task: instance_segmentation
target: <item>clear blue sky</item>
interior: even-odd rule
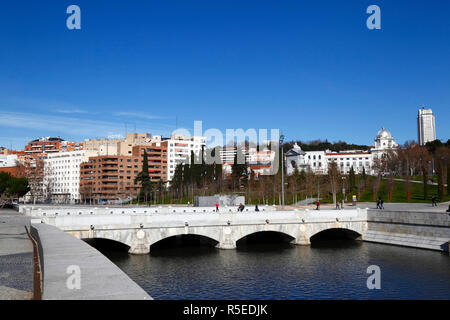
[[[383,126],[389,129],[398,143],[417,138],[416,120],[417,110],[422,104],[433,109],[436,117],[437,137],[446,141],[450,135],[450,0],[434,1],[248,1],[244,0],[170,1],[101,1],[97,0],[43,1],[3,0],[0,5],[0,146],[22,148],[26,142],[39,136],[59,136],[71,140],[120,134],[127,130],[168,135],[175,129],[177,117],[179,127],[192,128],[194,120],[203,120],[203,129],[250,128],[282,128],[288,140],[326,139],[330,141],[343,140],[351,143],[371,144],[378,130]],[[66,8],[73,3],[81,7],[82,29],[74,31],[66,29]],[[367,30],[366,25],[366,7],[376,3],[381,9],[381,30]]]

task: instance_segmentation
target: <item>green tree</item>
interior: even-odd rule
[[[137,199],[147,201],[152,199],[153,185],[153,184],[150,178],[148,167],[148,156],[146,151],[144,150],[142,169],[142,171],[136,176],[135,180],[135,184],[140,184],[141,188]]]
[[[363,184],[365,186],[367,178],[366,171],[365,172],[365,167],[363,166],[362,174]]]
[[[28,184],[28,180],[25,178],[19,178],[11,176],[10,173],[0,172],[0,207],[1,207],[15,198],[19,198],[24,196],[30,189]]]
[[[355,190],[356,186],[356,177],[355,172],[353,166],[350,168],[349,175],[349,192],[353,192]]]

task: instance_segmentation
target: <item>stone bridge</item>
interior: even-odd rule
[[[211,207],[141,208],[93,208],[85,207],[53,208],[23,209],[24,213],[32,217],[34,223],[45,223],[56,227],[80,239],[99,238],[114,240],[124,244],[130,247],[129,252],[133,254],[148,254],[152,245],[164,239],[179,235],[198,235],[214,240],[217,248],[226,249],[234,249],[238,240],[255,233],[269,231],[281,233],[290,237],[292,243],[309,246],[311,237],[325,230],[336,229],[348,230],[355,238],[363,239],[363,235],[367,230],[367,210],[358,208],[349,210],[310,210],[276,211],[271,207],[261,207],[259,212],[247,209],[243,212],[237,212],[236,208],[223,208],[217,213]]]

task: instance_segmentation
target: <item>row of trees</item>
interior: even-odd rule
[[[386,175],[389,192],[391,195],[394,184],[395,177],[400,177],[404,179],[405,186],[409,201],[410,200],[411,180],[414,177],[421,176],[421,180],[423,184],[423,198],[426,199],[429,197],[428,187],[430,182],[438,184],[438,196],[441,200],[443,196],[449,194],[448,187],[450,183],[450,139],[445,144],[438,140],[426,144],[425,146],[421,146],[414,142],[408,142],[394,151],[390,151],[384,154],[382,158],[376,160],[374,164],[379,173]],[[437,177],[436,183],[433,176]]]
[[[366,145],[348,144],[343,141],[339,141],[331,143],[327,140],[321,141],[323,140],[315,140],[307,142],[299,141],[294,141],[288,142],[284,144],[284,151],[291,149],[296,142],[304,151],[322,151],[329,150],[339,152],[337,151],[352,150],[368,150],[371,148]]]

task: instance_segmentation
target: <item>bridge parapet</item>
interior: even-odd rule
[[[38,205],[34,206],[28,205],[21,205],[19,211],[20,212],[31,217],[51,216],[62,215],[105,215],[109,214],[138,215],[163,214],[206,213],[215,213],[215,208],[211,207],[174,207],[170,206],[146,207],[105,207],[101,206],[97,207],[85,206],[42,206]],[[219,213],[237,213],[237,206],[225,206],[219,208]],[[265,205],[259,207],[260,212],[269,212],[276,211],[276,207],[274,206]],[[243,213],[251,212],[255,212],[254,207],[250,206],[245,208]]]

